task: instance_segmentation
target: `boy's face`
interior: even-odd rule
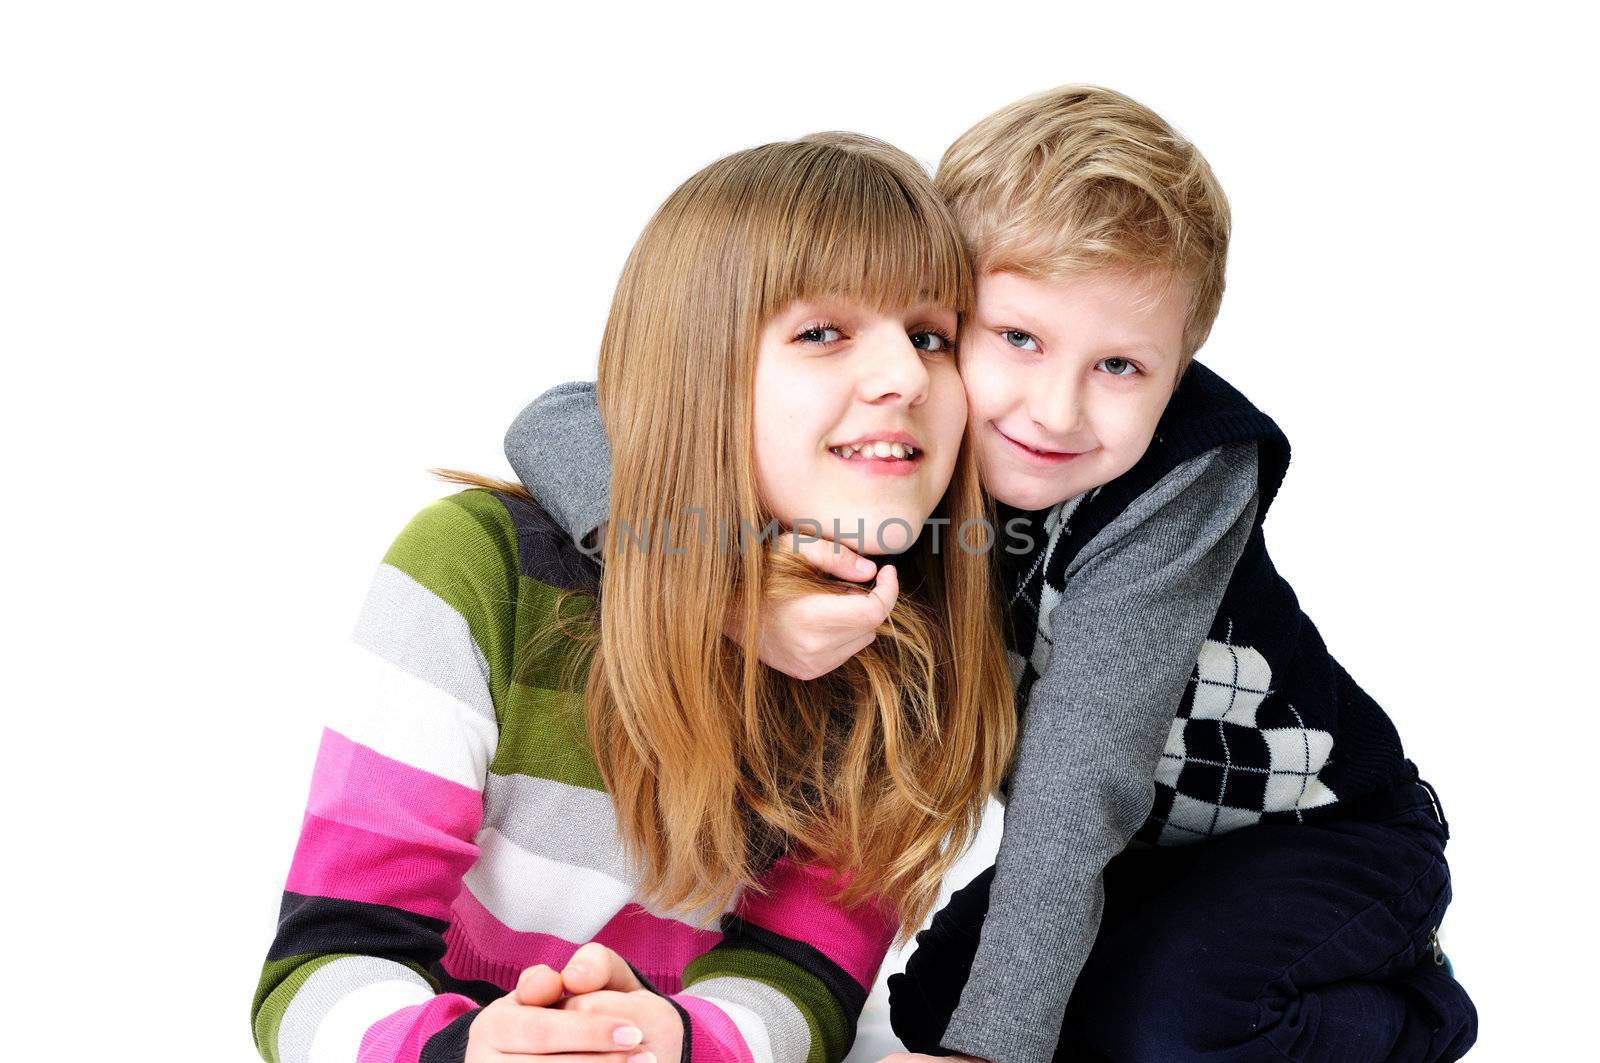
[[[961,336],[961,372],[968,400],[970,433],[986,490],[999,501],[1025,510],[1043,509],[1108,482],[1130,469],[1144,453],[1176,384],[1189,286],[1175,283],[1163,294],[1148,278],[1114,271],[1098,271],[1057,279],[1034,279],[1010,273],[986,273],[979,278],[976,307]]]

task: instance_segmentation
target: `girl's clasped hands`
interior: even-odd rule
[[[682,1055],[683,1025],[675,1007],[664,997],[644,987],[627,963],[613,950],[592,941],[579,948],[560,972],[542,964],[524,969],[514,990],[484,1007],[469,1028],[465,1063],[495,1063],[537,1056],[546,1063],[679,1063]]]

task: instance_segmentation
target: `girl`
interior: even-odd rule
[[[479,486],[427,506],[386,554],[355,631],[364,682],[323,736],[306,817],[253,1008],[255,1043],[266,1060],[486,1060],[535,1056],[645,1062],[841,1059],[889,939],[920,924],[1006,766],[1016,725],[986,559],[960,550],[935,551],[916,531],[932,515],[958,525],[983,513],[951,338],[972,297],[968,260],[949,216],[913,159],[864,136],[828,134],[746,150],[710,165],[675,191],[644,230],[622,273],[601,347],[597,393],[614,454],[609,535],[590,558],[524,490],[460,473],[445,476]],[[866,551],[900,553],[905,594],[876,640],[825,681],[803,684],[759,664],[754,643],[762,600],[834,587],[797,558],[762,548],[765,532],[804,527],[867,529]]]

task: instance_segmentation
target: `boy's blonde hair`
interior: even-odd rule
[[[1097,86],[1067,85],[1016,101],[977,123],[953,143],[942,158],[935,183],[953,210],[981,272],[1007,271],[1033,277],[1059,277],[1108,267],[1191,284],[1182,355],[1184,368],[1207,338],[1222,300],[1231,211],[1222,189],[1201,153],[1152,110],[1119,93]]]

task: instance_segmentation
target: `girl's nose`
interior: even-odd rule
[[[879,403],[897,400],[906,405],[916,405],[927,398],[930,377],[922,354],[902,330],[894,334],[875,337],[870,350],[862,361],[863,370],[859,386],[860,395],[868,402]]]

